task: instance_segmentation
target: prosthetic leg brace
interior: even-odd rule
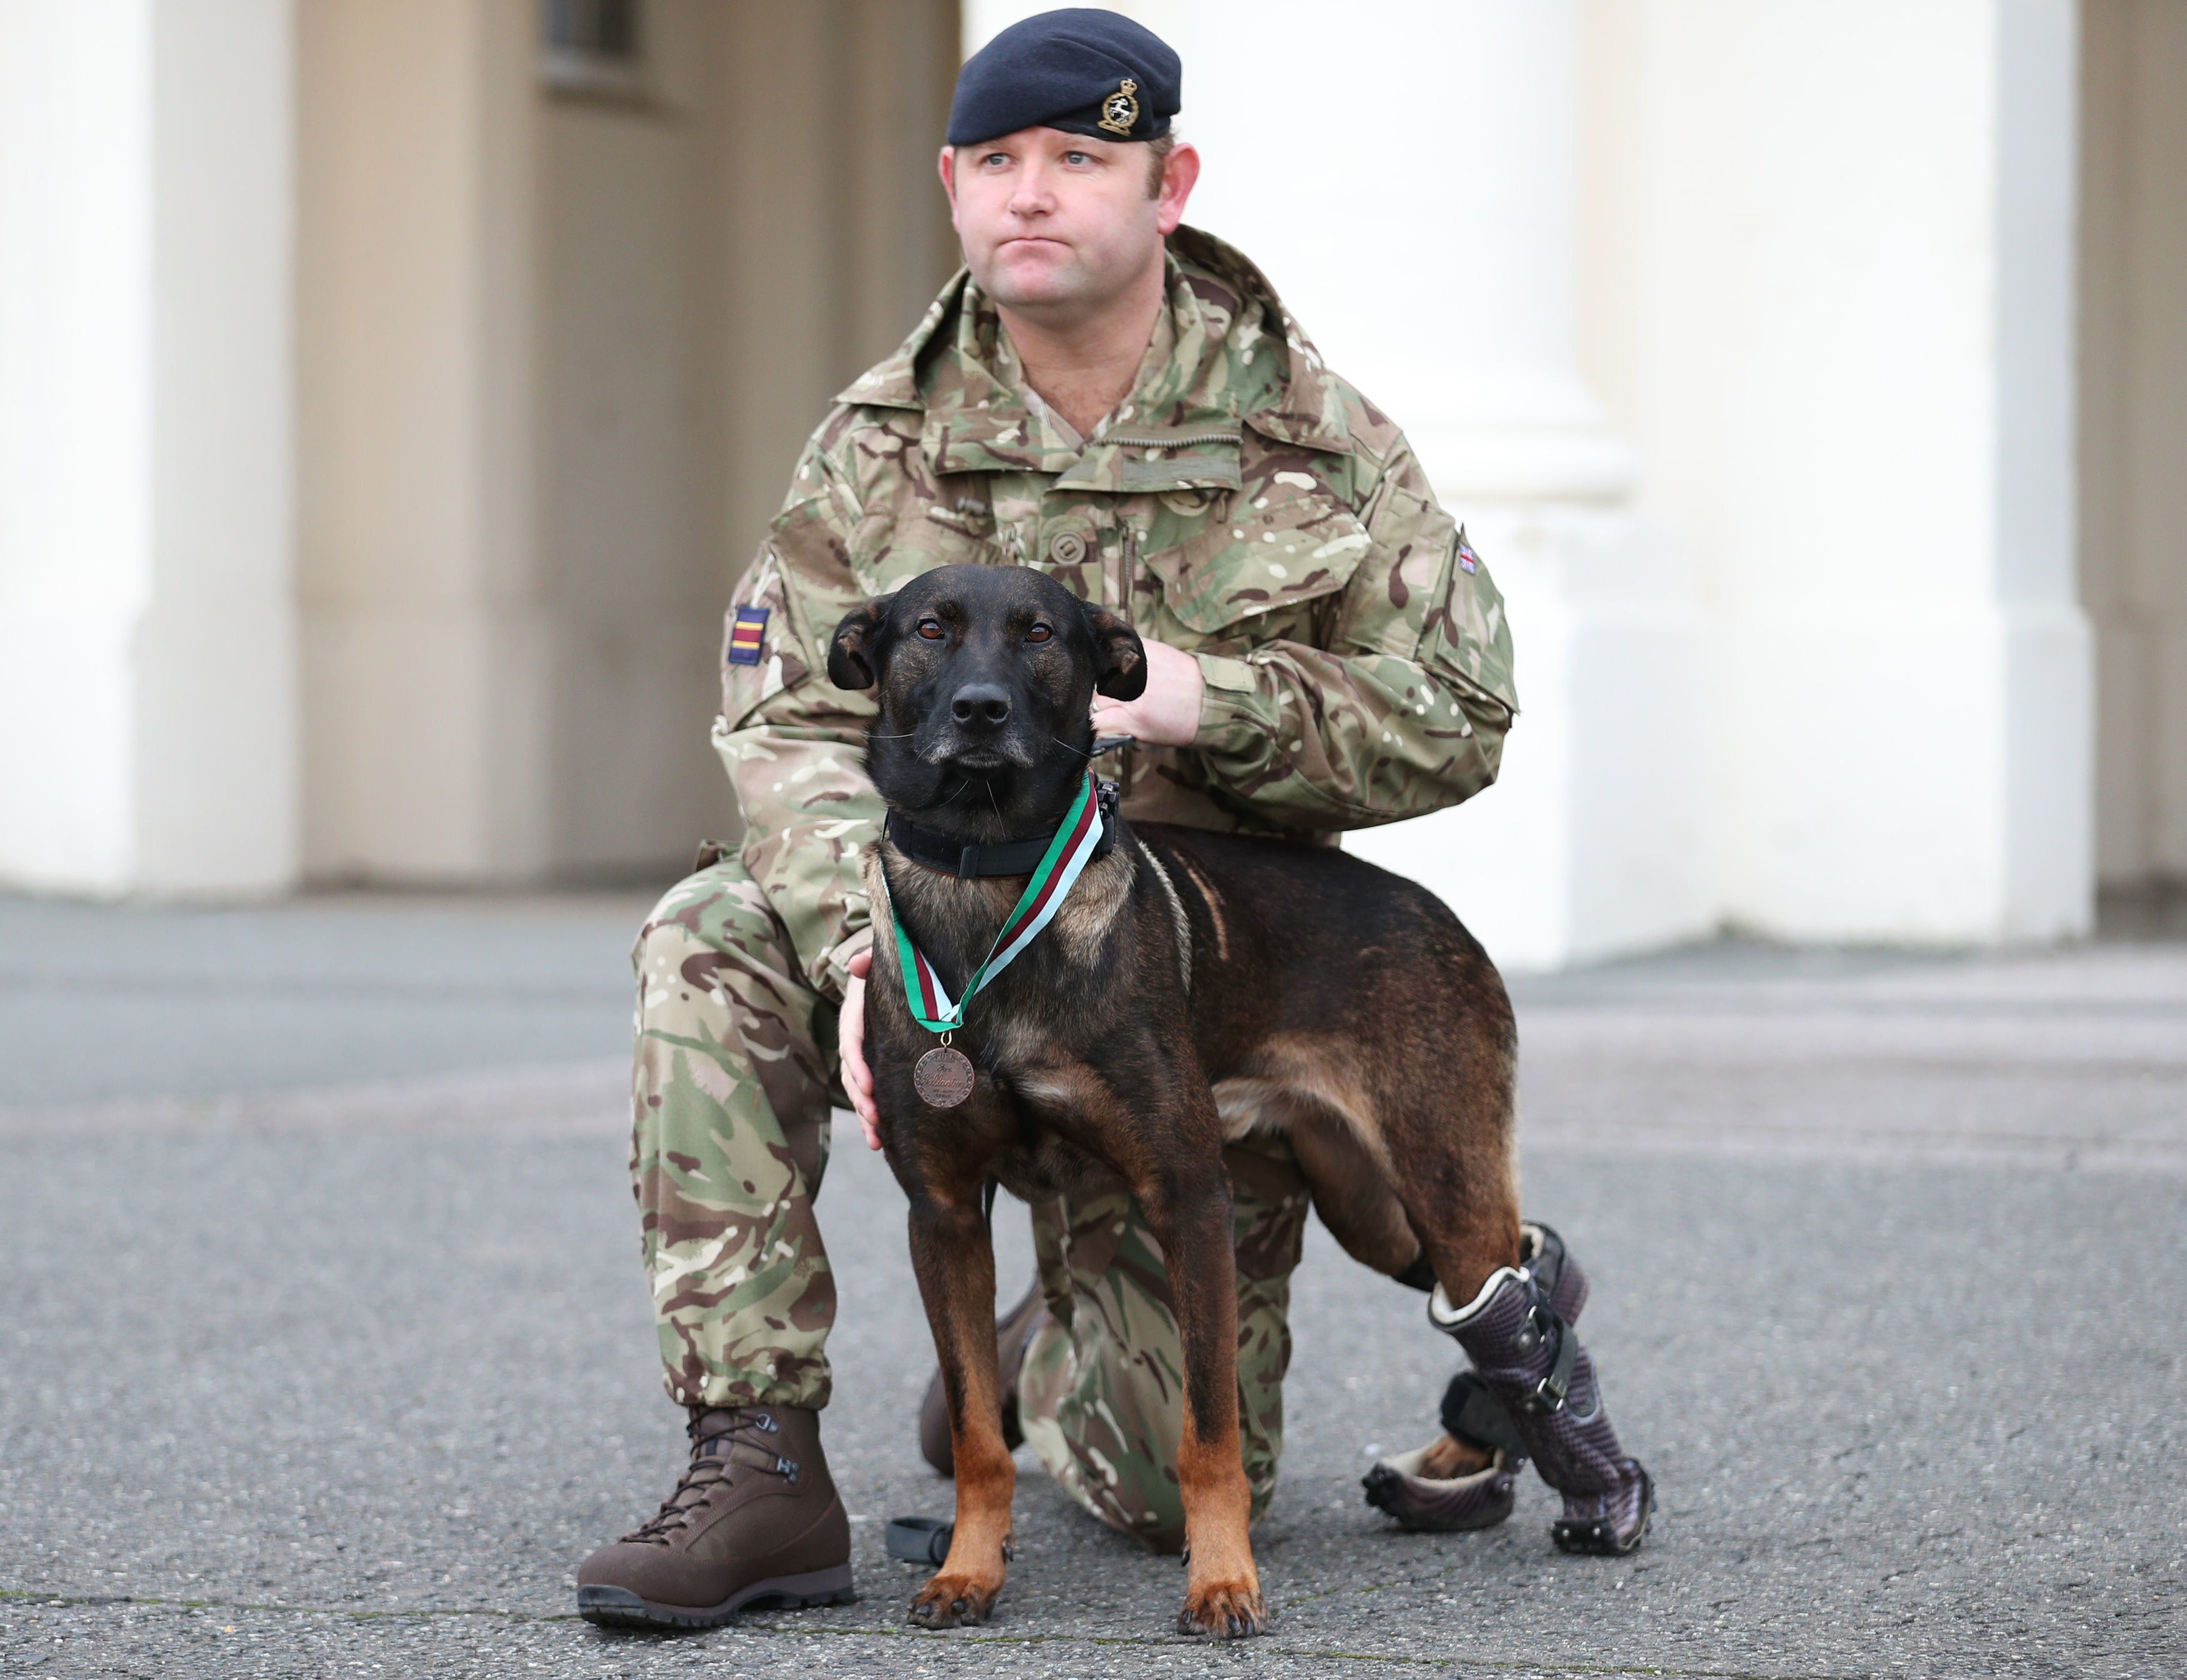
[[[1446,1441],[1379,1459],[1362,1481],[1368,1503],[1382,1510],[1410,1531],[1446,1532],[1489,1527],[1506,1520],[1514,1508],[1515,1481],[1529,1451],[1495,1394],[1477,1372],[1467,1368],[1453,1376],[1441,1402],[1440,1420],[1447,1436],[1484,1462],[1477,1471],[1454,1476],[1437,1473],[1437,1459],[1448,1458]],[[1588,1297],[1588,1279],[1554,1228],[1528,1222],[1521,1227],[1521,1263],[1532,1272],[1566,1323],[1575,1322]],[[1434,1277],[1424,1261],[1413,1272],[1397,1279],[1425,1292],[1434,1289]]]
[[[1638,1548],[1653,1515],[1652,1482],[1639,1463],[1624,1456],[1601,1399],[1591,1357],[1555,1302],[1560,1292],[1577,1308],[1585,1299],[1584,1278],[1579,1279],[1576,1302],[1564,1277],[1547,1285],[1531,1263],[1518,1269],[1502,1267],[1489,1278],[1472,1301],[1454,1309],[1439,1285],[1429,1297],[1430,1322],[1457,1340],[1472,1360],[1480,1379],[1502,1406],[1545,1481],[1564,1497],[1566,1515],[1551,1525],[1555,1542],[1564,1551],[1621,1556]]]

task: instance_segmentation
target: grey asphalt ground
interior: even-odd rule
[[[2187,944],[2161,938],[1982,960],[1716,946],[1514,986],[1521,1007],[1527,1206],[1560,1227],[1596,1281],[1584,1323],[1622,1429],[1661,1488],[1657,1533],[1628,1561],[1564,1559],[1548,1542],[1552,1496],[1531,1481],[1510,1524],[1476,1536],[1397,1535],[1358,1497],[1372,1453],[1423,1441],[1454,1352],[1425,1325],[1419,1297],[1363,1273],[1315,1231],[1297,1281],[1284,1481],[1256,1546],[1277,1624],[1264,1639],[1217,1648],[1172,1636],[1183,1571],[1080,1517],[1021,1454],[1017,1563],[987,1630],[925,1635],[900,1620],[917,1575],[882,1555],[880,1521],[949,1505],[916,1458],[912,1415],[930,1363],[893,1183],[842,1127],[822,1208],[844,1296],[827,1442],[857,1535],[860,1603],[672,1639],[600,1633],[567,1614],[576,1561],[650,1510],[680,1458],[680,1418],[661,1397],[623,1163],[624,953],[641,900],[355,898],[251,911],[99,908],[0,899],[0,1675],[2186,1675]],[[1029,1271],[1021,1217],[999,1216],[1007,1287]]]

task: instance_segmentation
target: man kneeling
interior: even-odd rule
[[[850,607],[944,564],[1027,565],[1122,615],[1144,637],[1150,680],[1140,699],[1097,711],[1097,730],[1133,739],[1116,761],[1126,817],[1316,843],[1456,804],[1493,781],[1515,705],[1502,599],[1395,425],[1327,368],[1262,273],[1238,251],[1182,223],[1200,159],[1172,133],[1181,69],[1161,40],[1113,13],[1065,9],[1007,29],[963,68],[939,166],[966,261],[901,349],[846,389],[813,435],[729,613],[722,711],[713,733],[745,822],[739,854],[713,857],[663,899],[639,936],[632,1172],[669,1396],[690,1410],[693,1458],[656,1517],[587,1560],[578,1575],[581,1613],[626,1626],[708,1626],[751,1602],[828,1600],[850,1591],[848,1527],[819,1447],[835,1294],[816,1216],[833,1097],[843,1093],[871,1128],[872,1098],[859,1048],[871,932],[862,870],[883,812],[860,762],[873,700],[826,680],[827,638]],[[1166,1462],[1178,1437],[1176,1334],[1160,1256],[1128,1200],[1099,1196],[1034,1210],[1046,1318],[1030,1299],[1016,1318],[1019,1417],[1046,1467],[1093,1514],[1162,1548],[1182,1542],[1182,1509]],[[1257,1517],[1275,1486],[1289,1291],[1309,1200],[1287,1146],[1246,1142],[1226,1152],[1236,1205],[1242,1445]],[[1490,1457],[1453,1441],[1432,1469],[1477,1473]]]

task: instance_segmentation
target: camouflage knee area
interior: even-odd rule
[[[835,1313],[835,1289],[812,1205],[826,1160],[834,1010],[803,984],[788,941],[761,890],[734,859],[692,875],[667,893],[642,930],[632,954],[638,985],[631,1167],[669,1394],[680,1403],[824,1406],[829,1387],[824,1345]]]
[[[1054,1323],[1043,1328],[1027,1351],[1019,1385],[1020,1423],[1046,1469],[1090,1513],[1161,1552],[1176,1552],[1184,1542],[1183,1508],[1175,1466],[1184,1406],[1181,1342],[1162,1253],[1133,1200],[1122,1193],[1044,1204],[1034,1209],[1035,1245]],[[1307,1188],[1285,1147],[1257,1141],[1225,1151],[1234,1190],[1238,1283],[1240,1443],[1256,1521],[1264,1513],[1276,1485],[1283,1426],[1281,1385],[1292,1349],[1287,1319],[1290,1277],[1299,1259],[1308,1202]]]

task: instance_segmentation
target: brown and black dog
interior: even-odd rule
[[[993,1318],[996,1275],[981,1194],[991,1178],[1028,1201],[1124,1183],[1164,1252],[1183,1341],[1187,1402],[1178,1459],[1189,1566],[1180,1629],[1224,1636],[1260,1632],[1267,1621],[1248,1534],[1249,1492],[1240,1456],[1231,1195],[1221,1153],[1227,1137],[1263,1129],[1286,1136],[1311,1185],[1316,1211],[1351,1255],[1392,1277],[1433,1275],[1451,1302],[1469,1302],[1499,1268],[1520,1264],[1521,1223],[1512,1152],[1515,1029],[1505,989],[1483,949],[1427,891],[1330,847],[1111,819],[1117,841],[1083,873],[1049,927],[969,1006],[954,1042],[976,1069],[970,1098],[938,1110],[914,1087],[913,1064],[937,1041],[910,1015],[889,919],[891,909],[954,996],[987,953],[1026,877],[969,878],[916,862],[885,838],[867,862],[877,934],[867,997],[867,1043],[887,1160],[908,1196],[911,1249],[949,1403],[958,1497],[953,1545],[912,1604],[912,1620],[935,1628],[985,1621],[1003,1584],[1010,1548],[1014,1466],[1001,1431]],[[1094,694],[1135,699],[1146,683],[1144,645],[1123,620],[1027,568],[953,566],[932,570],[849,613],[835,632],[828,671],[839,687],[877,690],[867,766],[891,811],[953,844],[989,846],[1052,833],[1084,784]]]

